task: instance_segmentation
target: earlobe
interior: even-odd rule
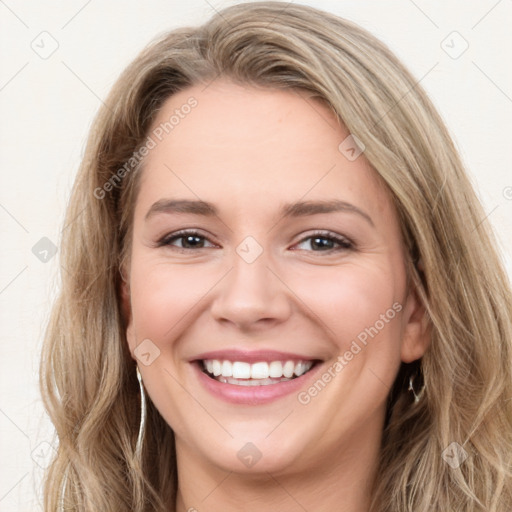
[[[404,310],[404,321],[405,323],[403,333],[401,349],[401,358],[403,362],[408,363],[412,362],[421,358],[429,347],[431,340],[431,327],[426,309],[414,288],[409,293]]]

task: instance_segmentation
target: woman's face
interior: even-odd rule
[[[129,288],[124,289],[124,308],[129,319],[127,333],[131,353],[137,361],[149,396],[176,435],[178,457],[235,472],[271,471],[276,473],[323,466],[332,455],[357,460],[362,446],[377,446],[384,422],[385,402],[402,360],[408,363],[422,356],[428,342],[422,324],[422,308],[407,287],[399,222],[389,197],[370,166],[329,109],[301,92],[255,89],[220,80],[207,87],[194,86],[167,99],[154,122],[134,213],[131,258],[126,271]]]

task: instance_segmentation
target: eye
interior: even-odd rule
[[[319,231],[301,240],[298,245],[309,243],[310,248],[312,248],[313,252],[328,252],[354,249],[354,245],[353,242],[346,238],[331,232],[323,232]]]
[[[197,231],[191,230],[183,230],[166,236],[158,242],[158,247],[165,246],[171,246],[183,250],[190,250],[206,248],[204,244],[207,239]],[[181,245],[174,245],[177,240],[181,240]],[[214,244],[210,245],[214,247]]]
[[[343,250],[350,250],[355,248],[354,243],[347,238],[331,232],[318,231],[307,237],[302,239],[297,245],[308,243],[311,249],[304,249],[314,252],[335,252]],[[182,230],[166,236],[156,243],[158,247],[169,246],[177,250],[186,251],[197,249],[209,248],[206,243],[210,244],[210,248],[216,246],[207,240],[208,239],[197,231],[191,230]],[[179,245],[175,245],[177,241],[181,241]]]

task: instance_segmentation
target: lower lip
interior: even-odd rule
[[[293,393],[297,393],[306,386],[307,382],[315,375],[322,364],[317,363],[313,368],[303,375],[294,379],[274,384],[254,386],[242,386],[226,383],[222,383],[210,377],[201,370],[202,362],[194,362],[193,365],[198,375],[199,380],[202,384],[211,394],[228,402],[237,404],[256,405],[268,403]]]

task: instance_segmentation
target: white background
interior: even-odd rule
[[[1,368],[0,425],[0,511],[40,511],[40,477],[51,452],[52,430],[43,412],[36,382],[42,336],[54,291],[59,257],[42,262],[32,252],[33,246],[45,236],[58,246],[65,206],[93,116],[121,71],[152,38],[177,26],[201,24],[217,10],[237,1],[192,0],[187,2],[156,0],[151,2],[82,0],[55,2],[0,0],[2,64],[0,68],[0,132],[1,148],[0,227],[3,241],[0,253]],[[512,140],[512,30],[512,0],[431,1],[421,0],[361,1],[301,1],[358,22],[390,46],[420,81],[435,103],[453,135],[490,220],[500,237],[503,257],[512,276]],[[37,54],[52,49],[52,44],[59,47],[51,56]],[[464,39],[470,46],[459,58],[451,58],[465,47]]]

